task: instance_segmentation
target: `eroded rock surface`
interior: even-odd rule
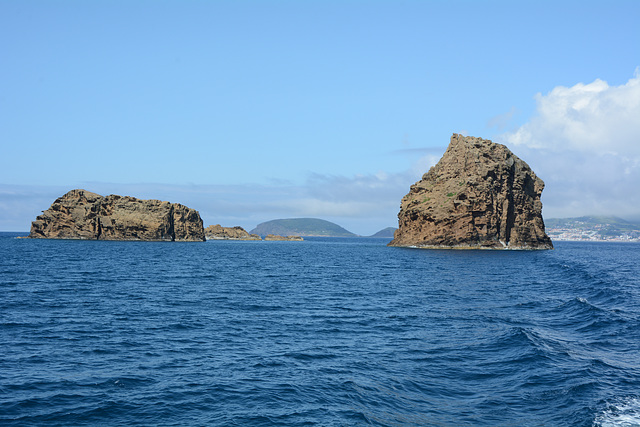
[[[201,241],[205,240],[202,219],[197,211],[180,204],[154,200],[143,200],[127,196],[110,195],[106,197],[80,189],[70,191],[54,201],[50,208],[37,217],[32,223],[30,238],[116,240],[181,241]]]
[[[454,134],[448,147],[441,160],[424,175],[421,180],[411,186],[410,191],[402,200],[399,215],[399,227],[390,246],[405,246],[429,248],[549,249],[553,248],[552,242],[545,232],[540,198],[544,185],[527,164],[512,153],[506,146],[483,139]]]
[[[220,240],[263,240],[260,236],[256,234],[250,234],[240,226],[230,227],[223,227],[218,224],[214,225],[211,225],[205,228],[204,232],[207,239]]]

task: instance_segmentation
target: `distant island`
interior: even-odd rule
[[[265,222],[259,224],[249,233],[265,236],[272,234],[286,236],[325,237],[360,237],[383,238],[388,238],[392,239],[396,228],[390,227],[381,230],[370,236],[361,236],[351,232],[332,222],[316,218],[290,218],[288,219],[278,219]]]
[[[314,218],[292,218],[288,219],[278,219],[265,222],[257,225],[250,233],[265,236],[270,234],[288,236],[306,236],[343,237],[358,237],[356,234],[352,233],[336,224],[325,220]]]
[[[397,228],[393,227],[388,227],[386,228],[381,230],[370,236],[368,237],[377,238],[388,238],[392,239]]]
[[[614,216],[582,216],[584,217],[564,218],[551,218],[545,220],[546,229],[548,234],[552,240],[561,241],[631,241],[640,242],[640,224],[633,223]]]

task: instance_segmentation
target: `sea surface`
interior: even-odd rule
[[[328,426],[376,425],[387,426],[631,426],[640,424],[640,243],[558,242],[554,251],[461,251],[388,248],[386,239],[310,238],[302,242],[213,241],[197,243],[29,240],[5,233],[0,236],[0,426],[119,426],[126,425],[209,426],[315,425]]]

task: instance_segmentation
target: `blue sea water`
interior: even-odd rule
[[[0,425],[99,426],[140,425],[279,425],[572,426],[628,426],[640,424],[640,244],[557,242],[555,251],[447,251],[388,248],[384,239],[308,239],[303,242],[259,242],[213,241],[198,243],[71,241],[17,239],[7,233],[0,235]]]

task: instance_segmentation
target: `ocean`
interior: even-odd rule
[[[385,247],[389,239],[309,238],[302,242],[211,241],[198,243],[77,241],[15,239],[15,234],[0,234],[0,426],[92,426],[151,425],[176,426],[255,426],[282,425],[359,426],[640,426],[640,243],[556,242],[554,251],[482,251],[422,250]]]

